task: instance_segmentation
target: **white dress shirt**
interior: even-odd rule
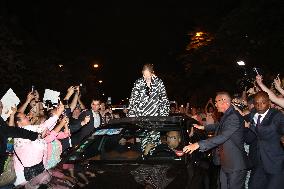
[[[100,116],[98,112],[94,112],[92,109],[92,112],[94,120],[94,127],[97,128],[99,127],[101,123],[100,124],[101,120],[100,122]]]
[[[257,123],[258,116],[261,115],[260,122],[261,123],[262,122],[264,118],[267,114],[269,110],[269,109],[264,113],[262,114],[256,113],[253,118],[255,124],[254,125],[258,124]]]

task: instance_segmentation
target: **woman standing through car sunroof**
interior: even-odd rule
[[[142,71],[143,77],[137,80],[136,81],[132,90],[131,96],[129,102],[129,108],[128,117],[153,116],[169,116],[169,100],[168,100],[164,84],[163,84],[162,80],[155,75],[154,72],[153,64],[144,64]]]

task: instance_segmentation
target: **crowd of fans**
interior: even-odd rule
[[[41,184],[49,182],[52,177],[62,181],[62,186],[53,186],[53,188],[64,188],[63,186],[73,185],[77,184],[78,186],[83,187],[89,182],[87,177],[94,177],[95,174],[87,171],[78,172],[74,173],[74,165],[63,164],[64,174],[55,168],[61,160],[62,153],[72,147],[77,145],[96,128],[103,126],[111,119],[126,115],[123,111],[119,113],[113,112],[112,109],[98,99],[94,98],[91,104],[91,109],[87,109],[81,100],[80,86],[72,86],[68,88],[66,95],[60,103],[53,105],[49,103],[44,104],[41,100],[40,95],[36,90],[28,93],[25,101],[17,107],[13,107],[9,118],[6,122],[0,116],[1,125],[0,129],[1,141],[0,169],[1,173],[8,171],[7,162],[13,160],[16,178],[12,183],[7,183],[0,181],[0,188],[12,188],[15,186],[24,186],[27,188],[36,188]],[[3,106],[0,101],[0,115],[2,112]],[[33,179],[37,174],[41,175]],[[3,182],[6,186],[1,185]]]
[[[62,172],[55,168],[61,160],[61,154],[69,148],[80,144],[80,141],[90,134],[94,128],[103,127],[109,120],[127,116],[127,108],[118,113],[114,111],[103,102],[96,98],[92,99],[91,109],[87,109],[81,99],[80,86],[71,86],[63,100],[55,106],[48,105],[45,107],[42,101],[40,95],[36,90],[28,93],[26,100],[17,107],[12,108],[12,112],[9,118],[6,122],[0,117],[0,137],[1,141],[0,172],[3,173],[7,168],[7,161],[13,159],[16,178],[12,183],[6,183],[5,188],[16,186],[24,186],[27,188],[36,188],[41,184],[45,182],[51,182],[50,178],[57,179],[56,185],[61,182],[63,186],[53,186],[60,188],[76,185],[83,187],[89,182],[89,177],[96,177],[95,173],[87,171],[74,172],[74,165],[64,164],[60,166],[67,172]],[[274,79],[274,89],[267,88],[262,81],[262,77],[258,75],[256,79],[255,87],[245,92],[239,97],[232,100],[232,105],[246,118],[254,109],[254,94],[261,90],[267,93],[271,102],[271,106],[283,112],[284,104],[284,92],[283,87],[279,78]],[[204,108],[185,106],[179,106],[175,103],[170,104],[170,113],[173,114],[179,113],[184,114],[197,120],[200,125],[205,125],[217,123],[220,119],[221,115],[216,109],[211,97]],[[194,130],[200,126],[191,129],[190,135],[194,135]],[[246,119],[246,127],[250,127],[249,119]],[[281,141],[284,145],[284,132]],[[2,111],[2,103],[0,103],[0,114]],[[32,179],[37,175],[42,175],[36,179]],[[31,174],[28,170],[33,170]],[[246,147],[248,153],[248,144]],[[278,92],[276,94],[275,88]]]

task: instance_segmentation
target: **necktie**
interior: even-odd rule
[[[261,122],[260,121],[260,120],[262,116],[260,115],[258,115],[258,117],[256,125],[256,129],[257,131],[259,127]]]

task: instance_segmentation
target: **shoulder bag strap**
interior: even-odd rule
[[[21,160],[17,154],[15,150],[14,149],[14,154],[15,154],[17,158],[20,162],[24,168],[25,168],[25,167],[22,162]]]

